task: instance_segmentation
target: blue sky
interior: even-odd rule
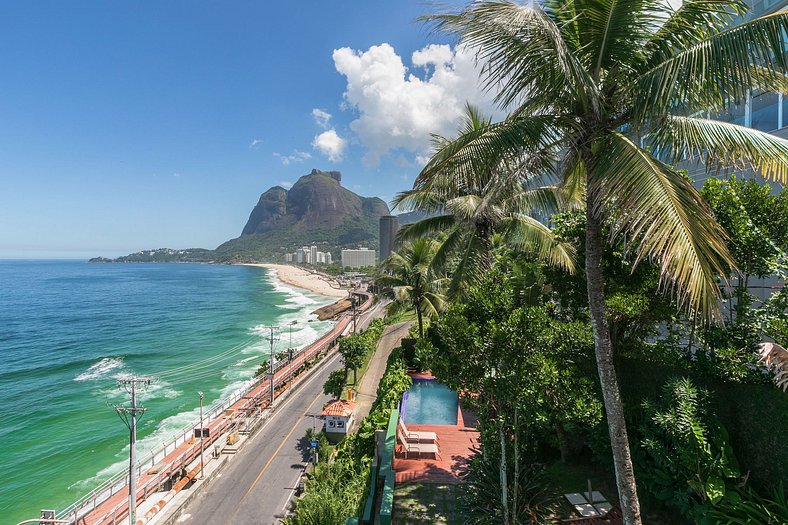
[[[438,8],[416,1],[270,2],[266,1],[156,2],[56,1],[0,2],[0,213],[0,258],[113,256],[154,247],[212,247],[239,234],[258,196],[272,185],[292,183],[313,168],[342,170],[343,185],[361,194],[388,198],[409,186],[429,152],[428,132],[452,133],[465,99],[486,106],[490,97],[480,92],[471,56],[413,19]]]

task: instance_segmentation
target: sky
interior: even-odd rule
[[[79,258],[121,255],[149,248],[213,247],[239,235],[260,194],[275,184],[288,187],[313,168],[342,171],[344,186],[360,194],[390,200],[397,192],[408,188],[430,154],[430,132],[449,136],[456,132],[466,100],[492,112],[491,96],[480,88],[477,69],[470,53],[415,19],[422,15],[465,3],[448,1],[438,6],[410,0],[277,1],[151,1],[120,2],[69,0],[24,2],[0,1],[0,258]]]

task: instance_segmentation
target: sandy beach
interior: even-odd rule
[[[290,265],[262,263],[263,264],[254,264],[250,263],[245,266],[263,267],[275,271],[278,279],[286,284],[304,289],[324,296],[340,298],[349,296],[347,289],[339,289],[332,286],[326,277],[309,272],[301,268]]]

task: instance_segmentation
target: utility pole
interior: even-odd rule
[[[274,337],[274,330],[278,328],[275,326],[264,326],[263,328],[269,330],[270,355],[269,364],[269,408],[273,408],[274,398],[274,342],[279,339]]]
[[[129,523],[133,524],[136,523],[136,473],[135,469],[136,459],[136,432],[138,415],[145,413],[145,407],[137,404],[137,391],[138,387],[147,387],[152,381],[148,378],[132,376],[131,378],[121,379],[118,382],[119,387],[125,389],[130,395],[130,407],[119,406],[115,406],[116,412],[126,424],[129,429],[130,452],[129,459]]]
[[[200,479],[204,479],[204,435],[205,433],[203,419],[203,403],[204,393],[201,391],[198,392],[200,411]]]

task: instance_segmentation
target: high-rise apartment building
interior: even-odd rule
[[[380,217],[379,224],[379,237],[380,261],[385,260],[395,249],[395,241],[397,233],[399,229],[399,222],[398,217],[389,215]]]
[[[358,249],[342,250],[341,253],[342,267],[358,268],[368,266],[374,266],[376,262],[375,251],[364,247]]]

